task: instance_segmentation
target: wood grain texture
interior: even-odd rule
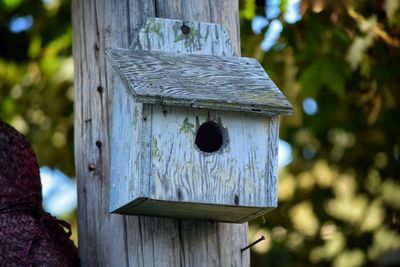
[[[183,201],[227,205],[234,205],[263,208],[268,207],[275,207],[276,201],[276,184],[273,176],[275,172],[274,165],[269,165],[268,160],[278,160],[271,155],[272,151],[268,151],[269,132],[273,131],[269,129],[270,125],[268,117],[231,112],[213,111],[186,108],[170,108],[155,106],[153,110],[152,129],[152,145],[151,162],[152,180],[155,184],[150,186],[151,192],[150,196],[160,200]],[[224,142],[221,149],[213,154],[200,152],[195,144],[196,131],[200,125],[210,120],[218,123],[223,130]]]
[[[135,102],[132,96],[117,79],[115,86],[114,95],[113,114],[111,150],[111,176],[109,205],[110,212],[132,200],[141,197],[148,197],[146,192],[142,191],[149,186],[143,185],[144,179],[149,177],[148,163],[150,156],[150,147],[146,147],[147,139],[152,139],[145,127],[146,125],[143,121],[143,104]]]
[[[211,51],[216,55],[227,56],[237,56],[237,54],[233,47],[232,41],[222,25],[213,23],[176,20],[160,18],[150,17],[139,32],[137,36],[133,41],[130,50],[148,50],[144,48],[151,47],[151,51],[165,51],[164,47],[168,46],[169,47],[168,51],[175,53],[192,54],[205,55],[202,50]],[[186,34],[182,32],[181,28],[184,24],[190,28],[190,32]]]
[[[136,133],[141,137],[133,136],[129,127],[137,127],[138,123],[134,116],[139,113],[121,103],[120,99],[115,98],[114,118],[113,129],[112,158],[110,210],[117,213],[141,215],[152,215],[183,218],[196,218],[227,222],[245,222],[268,211],[277,205],[277,151],[278,121],[276,117],[267,117],[258,115],[221,111],[208,111],[200,109],[152,106],[152,116],[146,120],[149,124],[147,134]],[[201,124],[210,120],[218,123],[223,131],[224,141],[221,149],[214,153],[204,153],[197,148],[194,141],[197,130]],[[133,152],[128,152],[123,148],[131,148]],[[144,154],[148,159],[141,160]],[[134,149],[135,145],[141,149]],[[126,98],[133,99],[132,95]]]
[[[194,21],[211,22],[223,25],[232,41],[234,51],[240,53],[240,32],[235,29],[240,29],[239,14],[239,6],[238,8],[239,1],[229,0],[216,0],[210,1],[206,4],[198,5],[197,0],[177,0],[171,1],[155,0],[155,4],[158,17],[176,19],[186,21]],[[196,8],[192,7],[196,6]]]
[[[111,49],[107,52],[116,70],[135,96],[137,102],[166,105],[209,109],[252,112],[263,114],[291,114],[292,106],[265,72],[261,65],[255,59],[234,57],[199,55],[188,55],[173,53],[146,51],[141,50],[131,51],[124,49]],[[203,43],[194,41],[192,47]]]
[[[114,89],[122,88],[112,69],[105,62],[104,47],[118,47],[127,48],[131,45],[133,38],[148,17],[160,16],[188,20],[221,22],[230,34],[236,51],[239,51],[239,21],[237,1],[192,1],[176,0],[166,1],[134,0],[108,1],[104,0],[72,0],[73,48],[75,75],[75,159],[78,184],[79,252],[83,266],[249,266],[249,252],[240,253],[240,248],[247,244],[247,224],[236,225],[198,221],[132,216],[110,215],[108,211],[110,182],[110,156],[112,97]]]
[[[240,207],[232,205],[216,205],[178,201],[166,201],[144,198],[140,198],[118,209],[115,213],[142,215],[162,217],[174,218],[178,217],[182,219],[206,219],[209,221],[214,221],[236,223],[241,223],[246,222],[253,218],[260,216],[272,209],[270,208],[263,208],[240,206]]]

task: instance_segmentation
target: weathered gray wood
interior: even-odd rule
[[[173,53],[194,54],[201,55],[208,54],[207,51],[213,51],[213,55],[228,56],[237,56],[237,54],[233,47],[232,41],[222,25],[213,23],[176,20],[161,18],[149,17],[137,36],[133,41],[130,50],[142,50],[151,47],[151,51],[165,51],[165,47],[168,47],[168,51]],[[181,28],[184,24],[190,28],[190,32],[186,34],[182,33]]]
[[[120,112],[114,116],[113,140],[110,210],[118,213],[156,215],[161,216],[187,218],[199,218],[229,222],[245,222],[266,212],[277,205],[277,166],[278,118],[228,112],[212,112],[198,109],[154,106],[152,110],[152,118],[147,119],[151,124],[149,132],[141,136],[148,145],[140,145],[141,149],[137,151],[133,146],[138,145],[137,136],[132,136],[129,127],[136,126],[139,120],[130,118],[139,112],[127,108],[119,99],[115,98],[115,112]],[[221,122],[228,140],[221,150],[213,154],[200,153],[194,145],[195,132],[198,125],[210,119]],[[145,153],[149,157],[148,164],[143,164],[142,157]],[[172,201],[171,206],[159,200]],[[198,205],[194,203],[215,204],[213,205]],[[226,209],[219,207],[214,205],[221,205]],[[132,153],[126,149],[138,152]],[[121,149],[114,150],[114,146]]]
[[[216,0],[210,1],[207,4],[203,3],[199,4],[197,0],[175,0],[171,1],[159,0],[155,0],[157,9],[157,16],[163,18],[169,18],[187,21],[195,21],[210,22],[222,24],[228,33],[233,45],[233,50],[240,54],[240,32],[235,29],[240,29],[239,16],[239,11],[238,7],[239,1]],[[196,8],[192,7],[196,6]]]
[[[253,115],[234,112],[219,112],[194,108],[180,108],[155,105],[142,105],[136,101],[141,99],[137,92],[133,92],[134,100],[129,87],[122,88],[118,83],[115,88],[112,140],[110,211],[123,214],[150,215],[185,218],[197,218],[229,222],[245,222],[275,207],[277,199],[276,163],[278,159],[274,149],[277,139],[278,129],[275,117]],[[217,70],[208,71],[206,75],[201,74],[211,61],[217,61],[214,65],[220,66],[229,61],[234,76],[240,76],[240,71],[233,71],[242,63],[240,58],[197,55],[193,56],[140,50],[155,45],[158,52],[164,44],[164,50],[186,52],[193,50],[189,44],[183,47],[175,39],[166,37],[166,32],[176,36],[181,36],[173,30],[184,22],[150,17],[136,42],[148,46],[136,45],[136,52],[125,49],[109,49],[110,56],[117,64],[116,71],[124,71],[137,80],[139,86],[151,76],[146,71],[154,66],[154,76],[149,87],[150,92],[156,83],[169,89],[165,93],[170,93],[177,82],[190,87],[191,80],[182,81],[182,77],[188,77],[186,73],[172,73],[171,68],[181,62],[177,57],[189,57],[190,66],[184,66],[196,73],[205,88],[198,90],[204,95],[219,90],[207,87],[212,81],[203,76],[214,75],[221,78]],[[195,133],[200,124],[208,120],[218,121],[225,130],[226,140],[223,149],[211,155],[199,152],[194,143]],[[230,39],[219,38],[220,34],[214,31],[205,38],[200,38],[190,45],[206,47],[214,43],[213,38],[224,44],[228,43]],[[246,93],[246,88],[236,91],[232,86],[258,70],[262,77],[266,75],[259,65],[256,71],[252,69],[237,81],[228,82],[214,86],[217,88],[225,85],[238,94]],[[217,28],[217,25],[185,22],[195,31],[207,31],[207,27]],[[203,49],[203,53],[210,51],[225,54],[225,49]],[[196,59],[200,59],[201,68],[197,68]],[[162,72],[170,73],[163,78],[159,78]],[[156,92],[158,98],[167,99]],[[249,62],[245,60],[243,64],[245,68]],[[260,75],[255,75],[254,80],[258,80]],[[251,78],[247,83],[255,83]],[[131,71],[137,67],[139,72]],[[205,57],[208,63],[202,63]],[[141,111],[145,107],[149,111]],[[189,98],[193,105],[193,98]]]
[[[137,102],[166,105],[210,109],[253,112],[263,114],[291,114],[292,106],[265,72],[261,65],[255,59],[234,57],[199,55],[187,55],[174,53],[156,52],[140,50],[132,51],[125,49],[109,49],[107,52],[121,78],[134,94]],[[159,38],[163,39],[166,34],[160,28],[156,27]],[[184,34],[170,30],[171,34],[176,34],[175,40],[180,36],[187,36]],[[203,43],[192,41],[192,47]],[[203,49],[208,45],[204,44]],[[199,48],[194,50],[198,52]]]
[[[112,1],[102,0],[90,0],[86,1],[72,0],[72,16],[74,32],[73,47],[75,74],[75,149],[76,174],[78,182],[79,251],[83,266],[249,266],[249,252],[240,253],[240,248],[247,244],[247,224],[237,225],[146,217],[111,215],[108,212],[110,179],[108,175],[110,171],[110,136],[111,128],[110,121],[112,94],[114,87],[119,84],[112,70],[105,63],[104,47],[129,47],[132,42],[134,33],[138,32],[140,28],[149,16],[159,16],[189,20],[221,22],[231,34],[236,51],[239,51],[239,21],[237,1],[195,1],[173,0],[169,1],[131,0]]]
[[[275,122],[276,118],[229,112],[199,110],[187,108],[163,108],[156,105],[153,109],[152,129],[151,175],[155,184],[149,186],[152,190],[150,196],[160,200],[183,201],[202,203],[265,208],[266,207],[276,207],[277,203],[276,194],[277,182],[274,176],[276,172],[275,163],[277,156],[271,148],[276,146],[269,143],[275,140],[278,133],[275,123],[273,123],[274,129],[270,128],[271,120]],[[199,152],[194,144],[195,134],[197,127],[210,119],[219,122],[224,130],[226,140],[220,150],[211,154]]]
[[[212,221],[235,223],[240,223],[247,222],[252,219],[262,215],[273,208],[263,208],[229,205],[215,205],[196,203],[181,201],[166,201],[144,198],[142,198],[130,203],[125,206],[118,209],[117,213],[126,214],[144,215],[151,216],[174,218],[178,217],[182,219],[206,219]]]

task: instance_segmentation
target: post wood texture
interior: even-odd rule
[[[72,0],[73,36],[73,47],[75,74],[75,158],[78,187],[79,252],[82,266],[249,266],[249,251],[241,253],[240,249],[247,244],[247,224],[229,224],[201,221],[118,215],[109,213],[111,119],[113,90],[122,85],[112,69],[105,61],[105,48],[114,47],[128,48],[135,45],[132,40],[148,17],[163,17],[181,19],[191,21],[205,21],[221,23],[225,26],[231,37],[235,52],[239,51],[239,21],[237,1],[192,1],[174,0],[168,1],[132,0],[111,1],[103,0],[90,0],[86,1]],[[144,107],[145,116],[151,116],[151,109]],[[96,142],[101,142],[101,146],[96,146]]]

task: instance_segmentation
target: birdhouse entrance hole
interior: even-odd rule
[[[223,143],[223,137],[221,129],[217,123],[210,121],[208,121],[199,126],[199,127],[196,134],[195,143],[198,148],[202,151],[204,152],[211,153],[218,151],[221,147]]]

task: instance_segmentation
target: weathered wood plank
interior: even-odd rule
[[[145,140],[147,132],[143,133],[144,127],[142,120],[143,118],[143,104],[135,102],[128,90],[124,90],[122,85],[118,78],[115,84],[115,88],[120,90],[114,90],[114,105],[112,118],[114,123],[112,125],[111,166],[110,201],[109,206],[112,211],[131,200],[141,197],[148,197],[143,189],[148,187],[142,184],[143,179],[149,176],[146,171],[147,163],[150,151],[146,146]]]
[[[111,49],[107,52],[116,70],[129,88],[133,91],[136,101],[144,103],[211,109],[253,112],[263,114],[291,114],[292,106],[265,72],[260,64],[255,59],[247,58],[200,55],[188,55],[172,53],[146,51],[142,50],[132,51],[125,49]],[[193,47],[202,43],[193,42]],[[164,34],[160,29],[159,34]]]
[[[182,201],[166,201],[142,198],[128,204],[118,209],[116,213],[132,215],[132,214],[137,215],[154,216],[172,218],[178,217],[181,219],[198,219],[212,221],[235,223],[243,223],[262,215],[268,212],[271,208],[248,207],[244,206],[239,207],[234,205],[216,205],[197,203],[193,203]]]
[[[268,151],[268,144],[270,128],[269,118],[258,115],[219,111],[210,111],[187,108],[167,108],[156,105],[153,109],[152,130],[152,148],[151,159],[152,181],[155,180],[150,196],[160,200],[183,201],[227,205],[237,205],[251,207],[275,207],[276,201],[276,180],[274,180],[274,165],[267,163],[269,159],[273,161],[277,160],[276,155],[271,156],[272,151]],[[195,133],[199,126],[209,120],[216,121],[224,131],[224,143],[219,151],[211,154],[199,152],[195,145]]]
[[[223,25],[229,34],[230,39],[232,40],[233,50],[240,52],[240,33],[236,29],[240,29],[239,12],[239,1],[215,0],[211,1],[207,4],[202,4],[198,6],[197,0],[177,0],[171,1],[159,0],[155,0],[157,9],[157,17],[177,19],[187,21],[197,21],[218,23]],[[196,6],[199,8],[192,8]]]
[[[213,51],[213,55],[226,56],[237,56],[236,52],[233,48],[232,42],[222,25],[213,23],[186,21],[179,20],[165,19],[151,17],[146,22],[144,26],[140,31],[136,38],[134,39],[130,49],[133,50],[149,50],[145,48],[151,47],[151,51],[165,51],[164,47],[168,46],[168,52],[188,54],[194,55],[192,54],[202,55],[207,54],[202,50]],[[183,24],[191,29],[186,35],[181,29]]]
[[[154,215],[166,217],[191,218],[199,218],[224,222],[245,222],[265,213],[277,205],[277,163],[278,121],[276,117],[267,117],[258,115],[221,111],[211,111],[187,108],[152,106],[151,110],[152,116],[145,121],[150,130],[143,134],[139,126],[142,118],[137,118],[138,110],[132,96],[119,94],[129,90],[117,90],[115,99],[113,132],[110,211],[123,214],[146,215]],[[218,152],[210,154],[200,152],[194,143],[196,129],[207,120],[218,121],[224,131],[224,144]],[[143,155],[149,156],[147,165]],[[128,107],[125,102],[131,102]]]
[[[75,151],[76,174],[78,181],[79,251],[83,266],[249,266],[249,252],[240,253],[240,248],[247,244],[247,224],[239,225],[145,217],[112,215],[108,214],[110,179],[109,181],[111,128],[110,119],[113,89],[119,86],[113,71],[105,62],[104,51],[105,47],[121,47],[128,48],[133,39],[133,34],[137,32],[149,16],[161,16],[189,20],[222,22],[233,37],[235,50],[239,52],[239,28],[238,1],[193,1],[173,0],[169,1],[133,0],[110,1],[102,0],[73,0],[72,5],[74,66],[75,70]]]

